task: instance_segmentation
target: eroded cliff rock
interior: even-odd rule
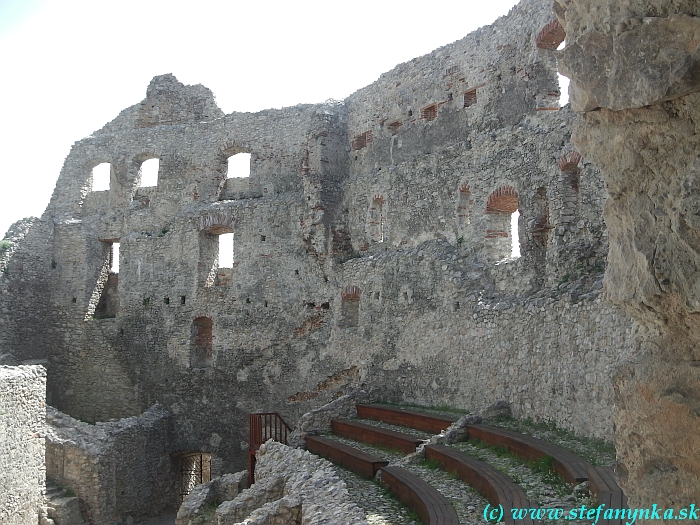
[[[567,47],[560,55],[559,69],[572,79],[570,92],[573,109],[584,112],[572,140],[584,155],[602,168],[609,196],[604,215],[609,230],[610,250],[606,275],[607,299],[625,308],[641,325],[638,350],[631,360],[619,368],[614,380],[616,439],[621,479],[633,508],[653,504],[675,508],[700,500],[700,356],[700,118],[700,4],[694,1],[608,1],[556,0],[554,10],[567,31]]]

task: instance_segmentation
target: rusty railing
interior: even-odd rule
[[[249,416],[249,452],[248,463],[249,483],[254,484],[254,471],[256,459],[256,453],[260,446],[270,439],[279,442],[283,444],[287,444],[287,438],[292,429],[283,419],[278,413],[251,413]]]

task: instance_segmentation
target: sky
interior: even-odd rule
[[[12,222],[27,216],[40,216],[48,203],[70,145],[97,130],[117,116],[120,111],[141,101],[152,77],[171,72],[184,84],[202,84],[212,90],[222,111],[250,111],[321,102],[331,98],[341,100],[399,64],[454,41],[505,14],[518,2],[514,0],[447,0],[417,4],[392,0],[356,0],[352,2],[305,0],[268,1],[204,0],[189,3],[157,0],[0,0],[0,184],[0,239]]]

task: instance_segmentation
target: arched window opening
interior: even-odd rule
[[[158,185],[159,159],[153,158],[145,161],[141,164],[140,171],[140,187],[153,187]]]
[[[229,157],[227,162],[228,166],[227,171],[227,178],[245,178],[250,176],[251,166],[251,153],[239,153]]]
[[[111,169],[111,163],[100,163],[92,169],[92,191],[106,191],[110,189]]]
[[[375,195],[369,208],[367,216],[367,233],[370,240],[374,242],[383,242],[384,240],[385,218],[386,212],[385,208],[386,200],[380,195]]]
[[[362,292],[361,289],[356,286],[347,286],[341,293],[341,314],[338,326],[341,328],[346,328],[357,327],[359,322],[359,309],[360,297]]]
[[[182,500],[191,493],[195,486],[200,484],[209,482],[211,479],[211,455],[203,453],[193,453],[181,456],[180,461],[180,496]]]
[[[234,248],[234,233],[225,233],[218,235],[218,268],[233,268],[235,259]]]
[[[212,366],[213,358],[213,337],[212,333],[213,323],[213,319],[206,317],[198,317],[193,320],[191,341],[192,345],[192,350],[190,362],[191,368],[204,368]]]
[[[489,195],[485,211],[487,220],[486,239],[485,246],[488,258],[496,261],[512,257],[519,257],[519,235],[518,231],[519,213],[519,201],[518,194],[512,186],[501,186]]]

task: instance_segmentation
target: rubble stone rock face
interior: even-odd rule
[[[24,366],[0,366],[0,473],[0,522],[7,525],[24,525],[38,522],[40,508],[43,503],[45,488],[44,446],[45,420],[46,370],[41,366]]]
[[[365,514],[363,510],[350,500],[345,483],[338,475],[334,467],[329,461],[302,450],[289,447],[273,441],[269,441],[261,446],[257,454],[256,481],[251,487],[237,496],[233,501],[222,504],[217,510],[218,523],[225,525],[234,523],[227,516],[233,516],[236,509],[244,510],[248,508],[252,510],[246,521],[239,520],[244,523],[302,523],[310,525],[328,523],[366,525]],[[278,518],[300,511],[300,519],[284,521]]]
[[[176,472],[178,452],[208,454],[217,473],[241,470],[246,463],[249,412],[280,412],[288,422],[353,390],[379,391],[385,401],[472,408],[506,400],[516,416],[550,421],[587,436],[613,439],[613,373],[635,348],[636,327],[627,313],[602,300],[602,277],[607,263],[608,231],[601,215],[607,193],[598,168],[570,144],[575,112],[560,107],[555,50],[537,48],[537,35],[555,19],[549,1],[524,0],[505,17],[427,55],[401,64],[343,101],[223,115],[206,87],[181,85],[171,74],[153,78],[144,99],[71,148],[45,214],[11,238],[0,276],[0,347],[7,362],[46,361],[48,403],[70,416],[94,423],[137,416],[159,401],[172,414],[166,436],[157,446],[158,455],[170,453]],[[250,176],[229,177],[228,158],[249,153]],[[156,158],[160,164],[156,186],[143,186],[141,164]],[[93,191],[98,165],[108,163],[109,190]],[[233,235],[233,248],[219,255],[227,235]]]
[[[700,32],[700,4],[694,1],[557,1],[555,8],[567,31],[567,48],[561,55],[562,72],[572,77],[571,92],[575,110],[604,109],[584,113],[573,139],[580,151],[602,169],[609,195],[605,210],[610,246],[606,279],[607,298],[627,311],[641,326],[634,353],[620,367],[614,377],[616,440],[622,482],[633,507],[654,501],[663,506],[682,506],[700,501],[700,366],[700,138],[700,64],[697,57]]]

